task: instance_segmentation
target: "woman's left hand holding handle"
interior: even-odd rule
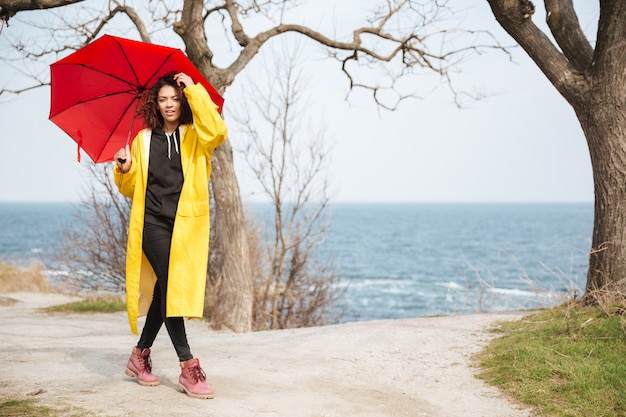
[[[126,173],[129,171],[132,164],[132,161],[129,144],[125,146],[127,147],[119,149],[115,154],[114,159],[118,165],[121,172]]]

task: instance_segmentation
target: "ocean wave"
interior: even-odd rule
[[[539,294],[537,292],[519,289],[501,288],[489,288],[488,291],[495,294],[505,295],[509,296],[518,297],[535,297]]]
[[[454,281],[449,281],[447,282],[436,282],[435,285],[441,287],[446,288],[452,290],[460,290],[467,289],[467,285],[462,285]]]

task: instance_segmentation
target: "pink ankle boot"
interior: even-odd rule
[[[141,385],[146,386],[158,386],[160,383],[159,378],[151,373],[150,349],[148,348],[142,350],[138,347],[134,347],[131,355],[128,361],[125,373],[128,376],[137,378],[137,382]]]
[[[212,399],[214,394],[211,387],[206,383],[206,376],[199,363],[199,359],[195,358],[184,362],[180,362],[181,370],[178,387],[181,391],[186,393],[189,397],[207,399]]]

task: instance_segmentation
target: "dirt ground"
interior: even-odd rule
[[[192,399],[177,391],[179,369],[177,359],[164,327],[157,339],[152,352],[153,372],[161,378],[161,386],[142,387],[124,374],[125,365],[136,339],[130,332],[125,313],[84,315],[44,314],[38,308],[72,301],[70,297],[58,294],[32,293],[0,293],[0,397],[4,400],[11,398],[37,398],[40,403],[51,407],[87,410],[97,416],[326,417],[384,417],[388,416],[469,417],[530,417],[530,412],[511,403],[496,389],[475,378],[470,356],[481,349],[494,335],[486,331],[494,321],[519,319],[523,314],[519,312],[362,322],[311,328],[238,334],[209,331],[201,320],[187,321],[187,327],[192,353],[199,358],[216,395],[212,400]]]

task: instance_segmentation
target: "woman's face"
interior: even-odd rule
[[[181,115],[181,99],[179,90],[171,86],[167,85],[158,90],[157,101],[159,109],[164,121],[164,125],[177,125]]]

